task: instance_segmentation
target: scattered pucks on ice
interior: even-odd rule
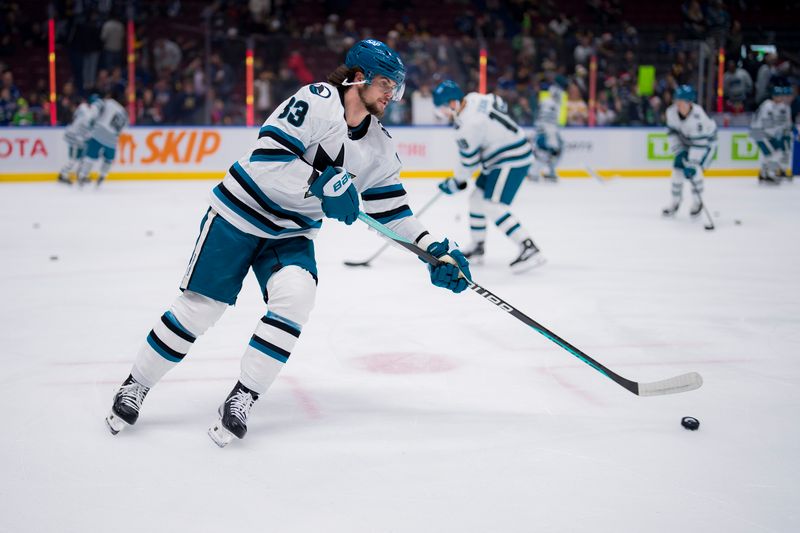
[[[56,255],[52,255],[48,258],[52,261],[56,261],[60,258]]]
[[[695,431],[699,428],[700,424],[699,420],[693,417],[687,416],[682,418],[681,425],[685,428],[689,430]]]
[[[742,223],[743,222],[739,219],[735,219],[734,222],[737,225],[741,225]]]

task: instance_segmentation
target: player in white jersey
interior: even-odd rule
[[[78,170],[78,185],[84,185],[90,181],[89,175],[95,162],[102,156],[97,183],[98,187],[105,179],[114,160],[116,153],[116,148],[121,131],[128,125],[128,115],[121,103],[121,93],[116,93],[108,96],[104,99],[102,109],[93,124],[89,138],[86,144],[86,149]]]
[[[145,394],[172,368],[184,358],[197,337],[204,333],[236,299],[248,270],[253,269],[267,306],[244,350],[239,378],[219,409],[219,419],[209,428],[208,435],[221,447],[246,434],[248,413],[256,400],[267,391],[290,356],[313,307],[318,276],[313,243],[325,216],[351,225],[358,217],[360,195],[364,211],[444,262],[428,271],[433,284],[459,293],[467,288],[468,260],[444,238],[435,240],[413,215],[399,177],[401,165],[391,139],[378,120],[392,100],[399,100],[404,89],[405,67],[396,53],[380,41],[369,39],[355,43],[340,66],[322,83],[304,86],[275,110],[260,129],[255,146],[234,163],[211,195],[211,205],[201,223],[199,236],[180,287],[182,292],[149,333],[138,354],[130,374],[114,397],[112,409],[106,420],[112,434],[136,422]]]
[[[61,169],[58,176],[58,182],[72,184],[70,174],[75,172],[84,154],[86,142],[89,136],[94,122],[102,110],[103,102],[98,94],[89,95],[88,102],[83,102],[76,108],[70,125],[66,128],[64,137],[68,146],[68,161]]]
[[[790,85],[782,79],[777,79],[773,84],[771,91],[771,98],[764,101],[759,107],[753,117],[751,124],[750,135],[756,142],[763,156],[759,176],[759,183],[777,184],[785,177],[791,177],[791,173],[787,174],[790,159],[792,126],[790,104],[792,97],[792,90]]]
[[[536,160],[532,166],[528,177],[536,182],[541,175],[546,181],[555,182],[558,178],[555,170],[561,157],[563,148],[563,141],[559,131],[559,118],[562,106],[564,92],[567,86],[567,79],[561,75],[556,75],[554,81],[549,86],[545,95],[539,100],[535,125],[534,151]]]
[[[439,188],[448,195],[466,189],[469,180],[475,170],[480,168],[480,173],[470,197],[469,210],[472,245],[464,250],[464,255],[474,262],[483,260],[487,230],[487,218],[520,247],[520,254],[509,264],[514,272],[522,272],[543,262],[543,258],[528,232],[510,210],[510,206],[533,161],[532,148],[523,130],[508,116],[506,103],[498,95],[470,93],[465,96],[457,84],[450,79],[438,84],[433,93],[434,105],[451,120],[455,130],[455,139],[460,155],[460,162],[454,176],[439,184]]]
[[[663,216],[673,216],[679,208],[682,197],[684,180],[690,181],[694,200],[690,210],[690,216],[698,216],[702,209],[702,194],[704,186],[704,172],[716,156],[717,146],[717,125],[696,102],[696,93],[690,85],[682,85],[677,88],[674,94],[675,103],[666,110],[666,119],[668,130],[668,137],[675,155],[672,173],[672,200],[669,206],[662,210]]]

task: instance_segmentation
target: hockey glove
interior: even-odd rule
[[[455,248],[451,249],[449,241],[445,237],[444,241],[431,243],[427,248],[427,252],[439,259],[442,263],[435,267],[431,265],[428,266],[432,283],[436,286],[448,289],[455,293],[459,293],[463,291],[468,287],[467,280],[471,280],[471,275],[468,262],[461,251]]]
[[[697,174],[697,167],[695,166],[684,166],[683,170],[684,176],[685,178],[689,180],[693,180]]]
[[[457,192],[465,190],[467,187],[466,181],[462,182],[453,177],[450,177],[439,183],[438,186],[441,191],[449,195],[451,195]]]
[[[359,211],[358,194],[352,180],[352,176],[345,169],[328,166],[309,187],[309,192],[321,200],[321,206],[325,216],[336,219],[348,225],[352,224],[357,218]]]

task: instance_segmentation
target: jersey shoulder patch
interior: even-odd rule
[[[330,98],[333,93],[331,89],[327,84],[320,83],[316,84],[309,85],[309,91],[313,94],[318,96],[322,98]]]

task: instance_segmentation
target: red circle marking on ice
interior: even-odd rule
[[[355,358],[356,364],[361,368],[371,372],[389,374],[418,374],[447,372],[454,369],[458,366],[454,361],[442,356],[429,354],[409,353],[378,353]]]

